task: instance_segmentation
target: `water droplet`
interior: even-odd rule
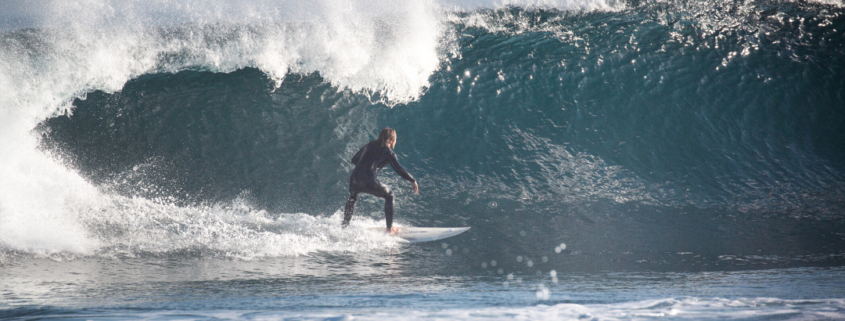
[[[540,284],[538,291],[535,293],[538,300],[548,300],[550,297],[550,291],[545,286],[541,285]]]

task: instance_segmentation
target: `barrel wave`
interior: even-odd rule
[[[32,207],[44,232],[0,235],[4,255],[138,256],[151,255],[249,257],[306,255],[403,247],[386,237],[340,230],[340,212],[346,199],[351,156],[385,126],[397,129],[399,160],[420,182],[420,195],[388,168],[380,176],[396,193],[396,221],[407,226],[473,226],[459,241],[452,267],[495,275],[485,262],[498,261],[498,271],[567,270],[705,270],[842,265],[845,249],[845,9],[833,3],[778,1],[632,1],[561,6],[510,6],[457,10],[422,2],[415,7],[359,6],[356,15],[324,5],[307,17],[270,13],[252,21],[235,16],[223,22],[179,21],[150,23],[138,16],[111,32],[93,31],[102,21],[75,24],[73,30],[25,29],[4,31],[0,83],[11,92],[4,94],[3,164],[16,178],[4,182],[0,216],[5,231],[24,230]],[[353,223],[374,226],[383,222],[381,199],[362,196]],[[76,241],[50,239],[56,232]],[[12,198],[28,188],[39,192]]]

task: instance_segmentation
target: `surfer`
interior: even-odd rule
[[[412,187],[415,194],[419,193],[418,185],[416,181],[399,163],[392,149],[395,147],[397,137],[395,129],[387,127],[381,131],[377,140],[370,142],[361,148],[354,156],[351,161],[355,166],[350,178],[350,195],[345,207],[342,228],[348,226],[354,211],[354,206],[360,193],[366,193],[385,199],[385,215],[387,231],[391,233],[398,233],[398,228],[392,228],[393,212],[393,195],[389,187],[380,182],[377,178],[379,171],[388,164],[403,178],[412,183]]]

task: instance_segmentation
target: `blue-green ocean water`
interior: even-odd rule
[[[682,1],[466,3],[352,1],[300,2],[12,2],[6,4],[0,27],[0,136],[0,316],[23,319],[648,319],[844,319],[845,192],[845,8],[837,1]],[[396,221],[401,226],[473,226],[469,232],[443,241],[408,245],[364,228],[384,225],[381,199],[362,196],[350,229],[339,229],[353,153],[387,125],[398,130],[398,159],[420,182],[419,196],[388,167],[380,176],[396,193]]]

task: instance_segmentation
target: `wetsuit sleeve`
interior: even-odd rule
[[[399,163],[397,158],[395,154],[391,150],[389,157],[389,162],[391,166],[398,174],[406,180],[412,183],[415,183],[416,181]]]
[[[366,145],[360,149],[353,157],[351,160],[351,163],[355,165],[360,161],[360,159],[363,155],[368,146],[369,145]]]

